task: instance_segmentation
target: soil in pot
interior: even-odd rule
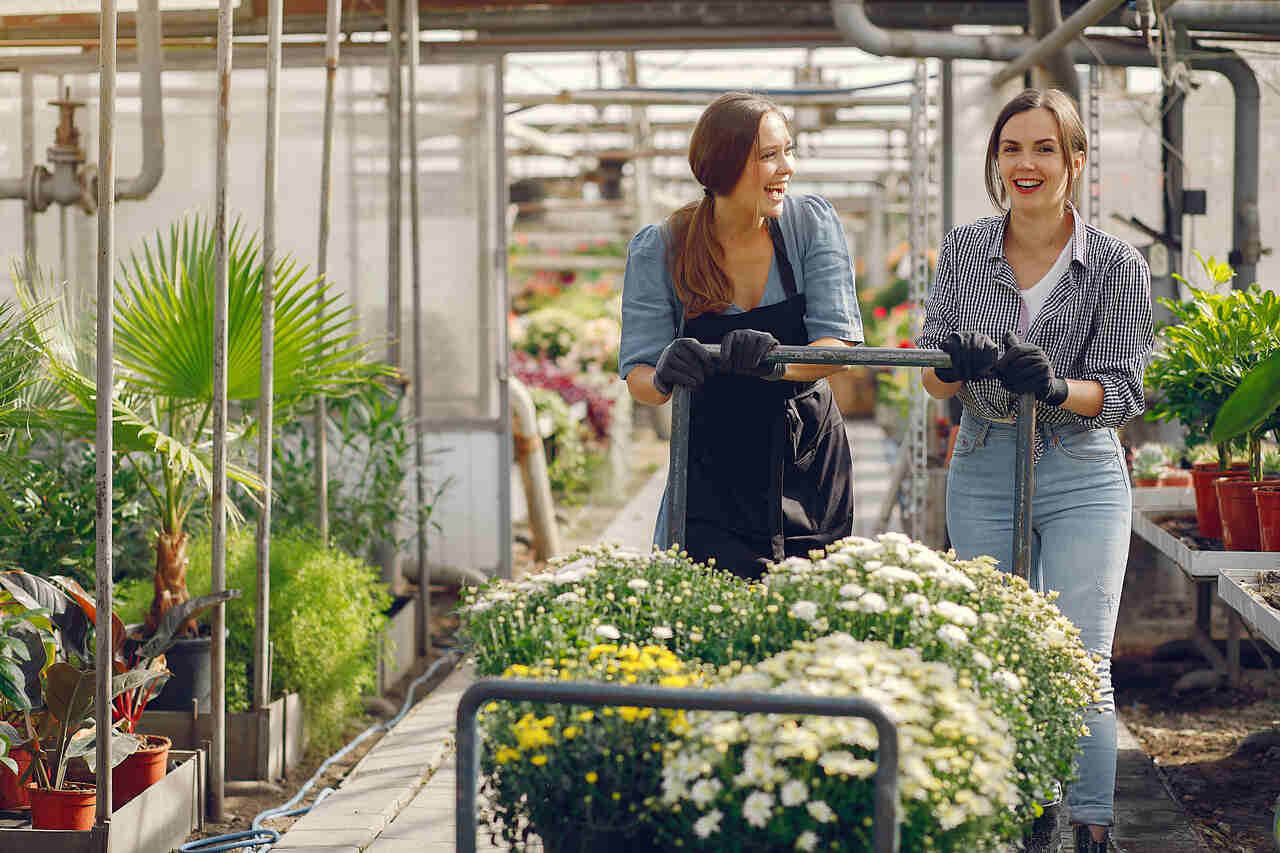
[[[26,787],[19,784],[19,780],[31,763],[32,757],[28,751],[21,749],[13,749],[8,754],[18,765],[18,771],[16,775],[5,766],[0,766],[0,809],[7,810],[24,810],[30,808],[30,799]]]
[[[172,743],[168,737],[154,735],[140,735],[145,744],[112,770],[112,810],[117,810],[151,786],[163,779],[167,771],[168,756]]]
[[[59,789],[44,789],[29,783],[27,787],[31,804],[31,820],[33,829],[50,830],[88,830],[93,827],[96,807],[96,786],[78,783],[67,783],[66,787]]]
[[[1245,551],[1259,551],[1261,547],[1256,500],[1252,491],[1255,487],[1263,485],[1280,485],[1280,480],[1270,480],[1254,481],[1249,479],[1245,478],[1222,477],[1215,480],[1223,531],[1223,540],[1228,550]]]
[[[1258,519],[1261,550],[1275,552],[1280,550],[1280,486],[1262,486],[1254,489],[1254,494]]]
[[[1220,471],[1215,463],[1195,463],[1191,472],[1194,491],[1199,536],[1209,539],[1222,540],[1222,528],[1217,495],[1213,484],[1215,480],[1221,477],[1248,477],[1247,469],[1243,470],[1234,468],[1228,471]]]

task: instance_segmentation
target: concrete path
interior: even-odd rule
[[[458,698],[473,678],[469,666],[459,667],[366,755],[339,789],[296,823],[273,849],[287,853],[442,853],[455,849],[454,815],[456,775],[453,747],[454,716]],[[1165,789],[1156,769],[1121,721],[1119,731],[1115,848],[1118,853],[1205,853],[1182,810]],[[856,421],[846,425],[853,453],[857,511],[854,532],[871,535],[887,487],[892,464],[882,430],[870,421]],[[643,551],[649,544],[667,473],[658,471],[614,519],[601,538]],[[483,827],[477,827],[477,850],[487,853],[503,849],[492,845]],[[1064,852],[1071,849],[1070,827],[1063,825]]]

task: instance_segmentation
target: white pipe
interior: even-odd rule
[[[142,91],[141,118],[143,135],[142,146],[143,160],[139,174],[130,179],[118,179],[115,183],[115,199],[145,199],[158,185],[164,170],[164,145],[162,87],[161,79],[163,59],[162,48],[161,15],[158,0],[139,0],[136,18]]]
[[[1080,35],[1087,27],[1095,25],[1126,0],[1090,0],[1088,2],[1037,43],[1033,48],[998,71],[991,79],[991,88],[998,88],[1007,82],[1019,76],[1034,65],[1042,63]]]
[[[230,110],[229,106],[232,64],[233,0],[219,0],[217,62],[217,101],[214,216],[215,238],[215,290],[213,312],[213,430],[211,524],[212,553],[211,564],[211,593],[222,592],[226,587],[226,464],[228,293],[228,194]],[[211,667],[211,696],[210,709],[213,729],[210,753],[210,820],[221,821],[223,813],[226,752],[225,723],[225,603],[219,603],[212,612]]]
[[[282,25],[282,0],[269,0],[266,139],[265,144],[262,307],[260,362],[260,384],[258,402],[258,467],[263,483],[262,506],[257,529],[257,582],[253,693],[254,707],[261,711],[270,704],[269,656],[270,620],[270,555],[273,457],[272,450],[273,426],[274,350],[274,276],[276,261],[276,198],[278,191],[277,159],[279,146],[279,85]]]
[[[520,469],[529,516],[535,560],[545,560],[562,553],[562,547],[556,522],[546,459],[533,400],[528,388],[515,376],[508,378],[516,461]]]
[[[111,192],[115,150],[114,134],[117,16],[115,0],[102,0],[100,20],[99,81],[99,145],[100,159],[97,207],[98,243],[96,278],[97,288],[96,428],[95,433],[96,471],[96,522],[95,593],[97,613],[112,613],[113,404],[114,400],[113,339],[114,199]],[[96,745],[96,823],[99,828],[109,825],[112,812],[112,779],[110,753],[112,655],[100,652],[96,657],[95,723],[98,734]]]
[[[426,466],[424,442],[426,377],[422,320],[424,307],[421,283],[420,210],[419,187],[416,80],[418,65],[419,19],[418,0],[404,0],[406,7],[406,29],[409,35],[407,87],[410,178],[411,272],[413,386],[413,409],[415,457],[415,526],[416,558],[418,565],[418,591],[417,654],[428,655],[431,646],[430,623],[430,571],[427,561],[427,527],[424,514],[426,507]]]
[[[327,0],[326,23],[326,78],[322,149],[317,273],[318,277],[316,304],[318,309],[323,310],[324,294],[328,263],[328,245],[330,233],[332,154],[335,119],[336,78],[339,58],[340,0]],[[315,437],[315,486],[317,498],[317,528],[322,542],[329,543],[328,475],[328,460],[325,424],[327,417],[326,395],[320,394],[316,398],[313,425]]]

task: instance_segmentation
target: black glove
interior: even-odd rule
[[[938,379],[946,382],[965,381],[984,378],[989,375],[998,358],[998,348],[993,340],[984,334],[972,331],[952,332],[941,344],[939,348],[951,356],[951,368],[935,368],[934,372]]]
[[[654,387],[662,394],[670,394],[676,385],[694,389],[700,387],[714,368],[713,359],[702,344],[693,338],[685,337],[673,340],[663,351],[656,365],[653,380]]]
[[[1056,377],[1048,357],[1040,347],[1030,343],[1022,343],[1013,331],[1006,331],[1003,338],[1007,353],[995,364],[993,371],[1005,388],[1015,394],[1034,393],[1036,399],[1051,405],[1061,405],[1068,397],[1068,386],[1064,379]]]
[[[772,379],[778,379],[785,370],[785,364],[763,365],[759,362],[780,343],[771,333],[749,329],[736,329],[727,333],[721,340],[720,363],[720,372]]]

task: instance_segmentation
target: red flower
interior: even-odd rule
[[[913,342],[905,339],[899,341],[896,348],[916,348]]]
[[[872,316],[876,319],[883,319],[888,316],[888,312],[884,306],[876,306],[872,312]]]

